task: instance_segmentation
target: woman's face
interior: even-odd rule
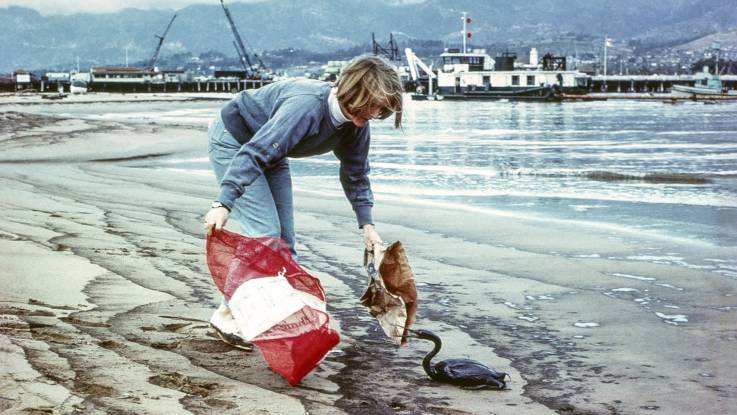
[[[381,118],[386,118],[392,113],[382,106],[376,106],[372,107],[368,110],[355,115],[347,111],[344,111],[348,119],[357,127],[362,128],[372,119]]]

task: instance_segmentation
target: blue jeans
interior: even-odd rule
[[[247,236],[261,236],[280,237],[289,245],[292,255],[296,258],[293,206],[292,184],[288,159],[284,158],[275,165],[267,170],[250,185],[246,187],[242,196],[235,201],[230,217],[240,225],[241,233]],[[232,160],[241,147],[240,143],[225,129],[219,113],[208,129],[208,153],[218,184],[223,180]]]

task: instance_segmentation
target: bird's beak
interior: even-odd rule
[[[401,328],[409,333],[408,336],[409,337],[419,338],[418,334],[417,336],[417,331],[407,328],[401,325],[394,325],[397,327]]]

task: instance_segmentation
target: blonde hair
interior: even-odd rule
[[[402,95],[403,89],[398,73],[387,60],[379,56],[363,55],[353,59],[343,70],[337,82],[337,98],[341,105],[349,112],[355,115],[369,112],[379,106],[382,110],[378,117],[384,119],[395,113],[394,127],[398,129],[401,125],[402,111]]]

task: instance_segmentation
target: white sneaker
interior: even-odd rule
[[[229,307],[223,303],[214,312],[210,320],[210,324],[218,338],[219,338],[224,342],[236,348],[247,351],[252,351],[254,347],[252,343],[248,342],[242,338],[236,324]]]

